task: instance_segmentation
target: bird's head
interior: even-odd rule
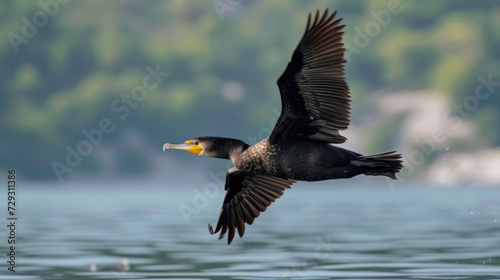
[[[219,158],[230,159],[230,155],[236,153],[242,153],[248,146],[247,144],[241,141],[236,139],[217,137],[199,137],[192,139],[188,140],[183,143],[179,144],[173,144],[167,143],[163,145],[163,150],[172,149],[184,150],[198,155],[210,157]]]

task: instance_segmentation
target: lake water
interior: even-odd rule
[[[500,279],[500,188],[461,188],[449,189],[399,185],[395,189],[387,186],[357,186],[343,180],[316,184],[299,183],[291,188],[249,227],[241,240],[238,236],[230,246],[208,233],[207,223],[216,224],[223,198],[222,190],[215,196],[209,192],[206,200],[198,198],[193,205],[196,190],[203,194],[203,187],[135,184],[119,185],[101,184],[54,186],[40,184],[28,186],[18,182],[17,273],[10,273],[5,265],[6,231],[3,225],[1,243],[3,256],[0,279],[263,279]],[[130,265],[130,271],[120,271],[115,265],[125,258]],[[178,207],[192,207],[193,214],[186,219]]]

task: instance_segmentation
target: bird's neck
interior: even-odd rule
[[[242,142],[244,145],[237,146],[232,149],[229,153],[229,158],[234,165],[236,165],[236,163],[241,157],[244,151],[248,149],[249,145],[245,144],[247,143]]]
[[[237,139],[226,138],[223,143],[217,146],[217,157],[231,160],[234,164],[240,157],[246,149],[248,149],[249,145],[242,141]]]

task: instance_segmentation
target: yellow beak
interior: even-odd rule
[[[172,144],[168,143],[164,144],[163,149],[164,152],[167,149],[174,149],[183,150],[199,155],[203,150],[201,146],[197,145],[194,144],[195,141],[193,140],[189,140],[184,143],[180,144]]]

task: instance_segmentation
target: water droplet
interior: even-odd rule
[[[451,148],[447,147],[446,150],[449,150]]]
[[[474,212],[470,212],[471,215],[475,213]]]

